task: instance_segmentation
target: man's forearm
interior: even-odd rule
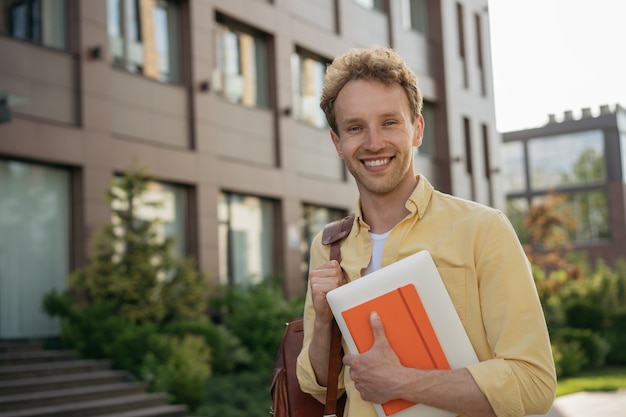
[[[413,402],[426,404],[438,408],[447,410],[472,417],[492,417],[496,416],[487,398],[482,392],[467,369],[447,370],[418,370],[406,368],[398,375],[398,384],[397,388],[399,397]]]
[[[309,348],[309,356],[318,384],[326,387],[328,378],[328,366],[330,347],[332,326],[332,322],[327,323],[314,320],[313,333],[310,347]]]

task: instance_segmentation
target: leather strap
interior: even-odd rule
[[[324,417],[336,417],[337,403],[338,381],[342,355],[341,354],[341,335],[340,330],[335,320],[333,320],[330,348],[326,398],[324,413]],[[322,239],[322,244],[331,244],[330,253],[330,259],[341,263],[340,242],[344,238],[350,233],[355,216],[353,214],[331,223],[324,228]]]

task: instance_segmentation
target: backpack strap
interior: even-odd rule
[[[329,360],[327,386],[326,399],[324,413],[324,417],[335,417],[337,410],[337,398],[339,373],[341,362],[341,334],[336,322],[333,319]],[[322,243],[326,245],[330,244],[330,259],[341,263],[340,242],[350,233],[355,217],[354,213],[344,218],[333,222],[325,226],[322,237]]]
[[[355,214],[351,214],[343,218],[330,223],[325,226],[322,237],[322,243],[325,245],[331,245],[330,254],[330,260],[337,260],[340,264],[341,260],[340,247],[340,241],[349,235],[355,218]]]

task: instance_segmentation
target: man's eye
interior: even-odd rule
[[[359,126],[351,126],[353,127],[349,127],[348,130],[350,132],[357,132],[361,130],[361,127]]]
[[[394,125],[398,123],[394,120],[387,120],[389,121],[385,121],[384,125],[387,126]]]

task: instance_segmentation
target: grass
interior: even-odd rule
[[[559,379],[557,389],[557,397],[582,391],[614,391],[622,388],[626,388],[626,366],[612,366],[582,372],[574,376]]]

